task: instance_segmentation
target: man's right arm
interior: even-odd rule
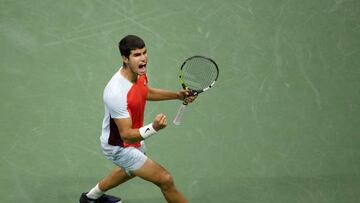
[[[119,119],[114,119],[114,120],[116,124],[122,140],[127,143],[134,143],[139,141],[144,140],[144,135],[141,135],[140,129],[133,129],[132,127],[132,123],[131,118],[117,118]],[[158,114],[152,123],[152,127],[156,132],[166,127],[167,123],[166,116],[163,114]]]
[[[116,124],[120,135],[122,140],[125,142],[130,144],[133,143],[143,140],[142,136],[140,134],[139,129],[132,129],[132,123],[131,118],[117,118],[119,119],[114,119],[114,120]]]

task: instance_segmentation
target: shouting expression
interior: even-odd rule
[[[139,49],[131,50],[129,57],[127,57],[123,56],[123,61],[126,67],[131,69],[130,70],[136,75],[145,75],[146,73],[146,67],[148,58],[147,53],[146,47]]]

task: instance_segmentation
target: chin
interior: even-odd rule
[[[146,71],[142,72],[143,71],[140,72],[139,70],[138,75],[140,75],[141,76],[146,74]]]

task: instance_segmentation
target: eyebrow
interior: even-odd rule
[[[132,53],[135,57],[136,56],[146,53],[147,53],[147,49],[143,50],[145,51],[140,52]]]

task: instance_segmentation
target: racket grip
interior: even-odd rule
[[[181,123],[181,119],[183,115],[184,111],[185,113],[186,105],[184,104],[182,104],[178,110],[178,111],[173,121],[174,124],[176,125],[180,125]]]

